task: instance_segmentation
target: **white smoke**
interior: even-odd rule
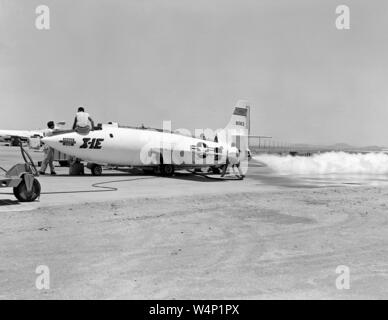
[[[255,156],[255,159],[265,164],[270,168],[279,173],[290,174],[337,174],[341,173],[354,174],[388,174],[388,155],[383,153],[355,154],[351,154],[343,152],[327,152],[329,153],[316,154],[310,157],[296,156],[294,157],[290,155],[284,156],[267,154]]]

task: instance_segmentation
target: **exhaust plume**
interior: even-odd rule
[[[335,174],[339,173],[358,174],[388,174],[388,155],[383,153],[353,154],[342,152],[327,152],[329,153],[316,154],[310,157],[296,156],[286,155],[288,156],[273,155],[267,154],[255,156],[255,159],[265,164],[270,168],[279,173],[290,174]]]

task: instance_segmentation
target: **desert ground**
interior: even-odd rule
[[[388,182],[384,183],[344,183],[340,181],[312,181],[276,175],[267,168],[252,163],[246,179],[241,181],[228,177],[194,175],[183,172],[172,178],[144,175],[140,173],[108,170],[100,177],[69,177],[66,168],[57,168],[58,176],[41,176],[42,192],[40,200],[33,203],[18,203],[9,189],[0,189],[0,299],[264,299],[388,299]],[[17,148],[0,147],[0,166],[7,168],[21,160]],[[38,290],[35,285],[36,268],[41,265],[48,266],[50,271],[50,289]],[[341,290],[336,287],[336,268],[342,264],[350,268],[350,288]],[[40,159],[43,154],[33,153],[34,159]]]

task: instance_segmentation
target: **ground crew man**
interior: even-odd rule
[[[73,126],[73,130],[75,130],[80,133],[87,133],[91,130],[94,130],[94,122],[88,113],[86,113],[84,107],[79,107],[77,112],[76,115]]]
[[[48,165],[50,167],[51,175],[56,175],[55,168],[53,163],[54,159],[54,149],[46,145],[44,145],[44,152],[45,156],[40,170],[40,175],[44,175]],[[47,129],[45,129],[43,133],[44,137],[47,137],[52,136],[54,131],[55,125],[53,121],[51,121],[47,123]]]
[[[222,172],[221,177],[224,177],[229,166],[230,165],[232,166],[232,170],[233,172],[238,178],[243,179],[244,175],[240,167],[240,161],[239,156],[240,158],[240,152],[235,143],[232,143],[230,148],[228,148],[227,159]],[[238,174],[236,174],[235,168],[237,168],[238,172]]]

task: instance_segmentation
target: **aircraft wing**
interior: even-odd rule
[[[38,135],[41,137],[43,137],[43,131],[34,131],[16,130],[0,130],[0,137],[4,138],[9,137],[16,137],[23,138],[27,139],[33,136]]]
[[[41,129],[35,130],[1,130],[0,128],[0,138],[4,138],[17,137],[21,138],[28,139],[35,136],[40,136],[42,139],[44,136],[44,130],[39,130]],[[66,122],[62,121],[55,123],[55,129],[58,130],[63,131],[66,124]]]

